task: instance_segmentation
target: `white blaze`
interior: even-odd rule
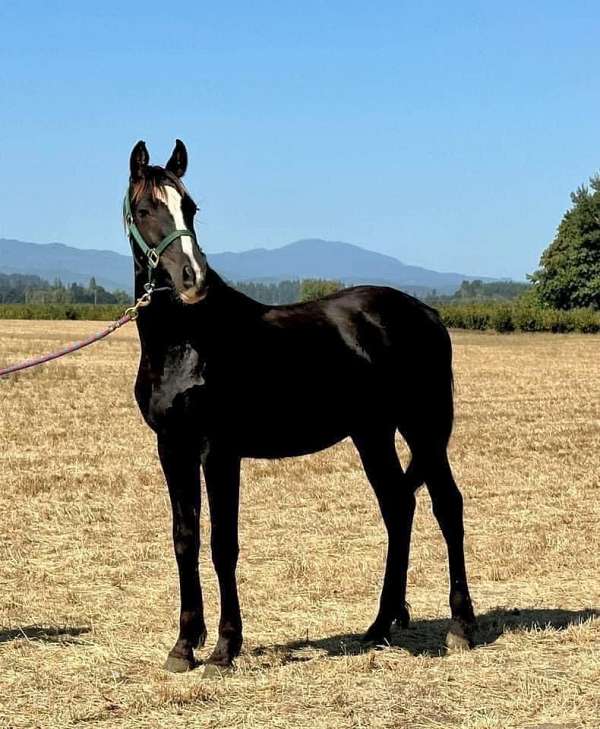
[[[186,229],[186,227],[181,206],[182,199],[180,193],[173,187],[168,185],[161,188],[164,193],[164,200],[174,221],[176,229]],[[201,283],[203,278],[201,267],[196,257],[193,240],[190,236],[180,236],[183,252],[187,257],[196,275],[197,283]]]

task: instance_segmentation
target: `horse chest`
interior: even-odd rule
[[[197,413],[206,392],[206,382],[204,374],[205,364],[196,349],[189,343],[170,350],[159,362],[152,363],[148,361],[142,365],[138,379],[138,400],[144,416],[153,429],[159,431],[169,428],[186,428]]]

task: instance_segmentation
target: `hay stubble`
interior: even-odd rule
[[[412,625],[383,650],[365,650],[356,640],[375,614],[385,551],[385,533],[373,498],[350,443],[313,456],[277,462],[245,462],[243,472],[239,581],[247,641],[235,674],[223,680],[203,681],[201,671],[173,677],[160,667],[177,633],[177,579],[171,544],[169,507],[152,437],[138,414],[131,392],[138,354],[135,330],[132,326],[84,352],[0,384],[0,727],[312,727],[458,727],[488,729],[549,725],[597,728],[600,714],[600,537],[600,417],[599,338],[587,336],[454,334],[457,419],[450,455],[465,498],[468,562],[476,610],[482,616],[477,648],[468,654],[443,655],[442,642],[448,619],[445,548],[425,493],[420,491],[409,577]],[[0,363],[14,361],[95,331],[97,323],[0,321]],[[218,592],[207,552],[208,522],[204,507],[202,569],[210,643],[215,640]],[[272,493],[281,494],[284,508],[271,510]]]

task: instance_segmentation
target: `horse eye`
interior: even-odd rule
[[[144,218],[149,215],[149,211],[145,209],[140,209],[137,211],[140,218]]]

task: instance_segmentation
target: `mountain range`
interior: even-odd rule
[[[241,252],[207,253],[209,264],[230,281],[251,281],[274,282],[287,279],[320,278],[340,280],[346,284],[366,283],[391,285],[418,295],[427,293],[434,289],[439,293],[448,294],[454,292],[464,280],[492,280],[484,277],[452,272],[440,272],[405,264],[395,258],[348,243],[315,239],[303,239],[275,249],[257,248]],[[50,282],[58,278],[65,283],[77,282],[85,285],[93,275],[99,284],[110,290],[121,289],[132,291],[132,266],[130,257],[108,250],[81,249],[59,243],[39,244],[10,239],[0,239],[0,273],[36,274]]]

